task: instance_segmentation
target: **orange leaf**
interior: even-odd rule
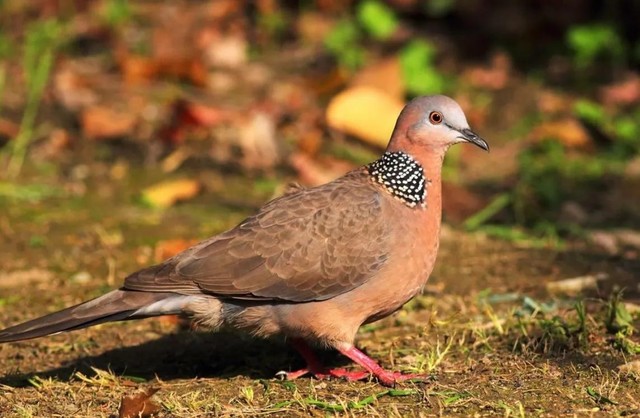
[[[623,105],[630,105],[640,101],[640,76],[637,74],[631,74],[624,80],[602,88],[600,92],[603,101],[608,104],[614,105],[618,104]]]
[[[399,57],[392,57],[374,63],[364,68],[355,75],[352,82],[353,86],[368,86],[376,88],[380,86],[384,86],[384,91],[391,96],[400,100],[404,98],[405,92],[405,85],[400,62]]]
[[[569,118],[547,122],[540,124],[531,134],[532,140],[539,141],[549,139],[553,139],[557,140],[567,147],[572,148],[584,148],[591,145],[591,139],[585,128],[575,119]]]
[[[511,60],[506,54],[499,52],[492,57],[490,65],[487,67],[474,67],[464,72],[463,76],[468,82],[474,86],[494,90],[499,90],[504,88],[507,84],[509,80],[511,68]]]
[[[335,96],[329,104],[326,116],[327,122],[330,127],[355,136],[371,144],[382,148],[386,147],[398,116],[404,105],[403,101],[399,100],[380,90],[370,87],[361,86],[348,89]]]
[[[171,257],[183,251],[193,245],[199,241],[192,239],[189,240],[185,239],[171,239],[167,240],[160,241],[156,244],[154,256],[157,263]]]
[[[307,185],[316,186],[329,182],[343,175],[354,167],[349,163],[344,161],[332,159],[325,159],[322,161],[315,161],[303,153],[298,152],[292,154],[289,159],[289,162],[297,172],[301,182]]]
[[[136,123],[136,116],[130,112],[120,111],[104,106],[95,106],[85,109],[82,113],[81,120],[82,130],[85,137],[96,139],[104,139],[125,136],[131,133]]]
[[[118,414],[119,418],[145,418],[157,413],[160,411],[160,406],[150,399],[159,389],[150,387],[139,390],[134,395],[127,395],[122,398]]]
[[[142,195],[142,199],[148,204],[154,207],[162,208],[166,208],[171,206],[177,202],[187,200],[197,195],[201,189],[201,185],[197,180],[189,179],[181,179],[162,182],[149,187],[143,190]]]

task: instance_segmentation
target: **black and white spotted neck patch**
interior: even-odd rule
[[[422,166],[410,156],[402,152],[387,152],[379,159],[373,162],[366,167],[372,180],[382,185],[387,191],[410,207],[425,206],[426,191],[425,186],[426,180]]]

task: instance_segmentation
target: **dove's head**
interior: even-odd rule
[[[396,124],[389,146],[389,150],[402,149],[412,148],[416,149],[423,148],[445,151],[451,145],[462,142],[468,142],[488,151],[489,147],[487,142],[470,129],[464,113],[458,103],[449,97],[440,95],[424,96],[416,98],[407,104],[401,113]]]

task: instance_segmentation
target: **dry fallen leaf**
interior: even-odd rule
[[[208,73],[204,62],[203,55],[197,40],[198,30],[206,19],[201,10],[194,8],[182,7],[171,2],[164,4],[159,4],[157,18],[153,20],[149,28],[151,35],[150,50],[143,56],[129,50],[129,46],[122,43],[116,47],[116,58],[121,71],[127,84],[141,84],[160,78],[167,77],[183,80],[199,86],[206,86]]]
[[[131,133],[136,123],[136,115],[130,112],[118,110],[103,106],[94,106],[85,109],[82,113],[81,118],[81,123],[83,135],[88,138],[97,139],[103,139],[126,136]]]
[[[551,293],[559,293],[569,295],[576,295],[586,290],[597,289],[599,281],[605,280],[610,276],[606,273],[595,273],[597,274],[588,275],[565,279],[557,281],[549,282],[546,285],[546,289]]]
[[[0,118],[0,139],[5,138],[11,139],[17,135],[19,131],[19,125],[11,120],[3,118]]]
[[[249,169],[267,169],[275,166],[280,160],[280,151],[276,136],[276,128],[274,119],[270,114],[260,111],[256,111],[240,122],[238,141],[242,155],[240,162],[243,167]]]
[[[620,247],[618,242],[614,234],[607,231],[601,231],[597,230],[591,232],[588,236],[590,241],[604,250],[608,253],[612,255],[620,253]]]
[[[179,100],[174,103],[172,109],[172,115],[169,119],[169,123],[163,128],[160,134],[160,138],[166,142],[174,145],[179,144],[184,141],[190,128],[197,127],[213,127],[232,118],[233,112],[227,109]]]
[[[53,129],[49,135],[33,150],[33,155],[43,157],[49,159],[59,158],[61,156],[62,152],[69,148],[69,146],[72,140],[70,133],[66,130],[58,128],[59,129]]]
[[[142,200],[153,207],[164,208],[169,207],[179,201],[183,201],[192,198],[198,194],[201,188],[201,184],[197,180],[189,179],[180,179],[161,182],[146,188],[142,193]]]
[[[640,249],[640,232],[631,229],[621,228],[615,228],[617,229],[598,230],[591,231],[589,237],[592,242],[604,249],[611,254],[616,254],[625,248],[634,249]]]
[[[630,105],[640,101],[640,75],[633,73],[628,76],[622,81],[603,87],[600,91],[600,95],[604,103],[611,105]]]
[[[541,141],[547,139],[556,139],[568,148],[585,148],[591,146],[591,138],[586,130],[579,121],[573,118],[566,118],[560,120],[545,122],[536,127],[531,134],[531,138],[535,141]]]
[[[98,101],[99,95],[95,90],[95,81],[91,74],[83,74],[81,68],[75,68],[73,63],[64,61],[54,75],[53,80],[54,93],[58,101],[67,109],[73,111],[77,111],[88,106],[95,105]]]
[[[629,302],[625,302],[624,304],[625,308],[630,314],[636,316],[634,315],[640,314],[640,305],[633,303]]]
[[[300,15],[298,19],[296,19],[296,31],[304,41],[319,44],[323,42],[327,35],[332,30],[332,22],[330,17],[317,12],[309,11],[303,11]]]
[[[623,374],[633,374],[637,376],[640,376],[640,360],[635,360],[624,364],[622,364],[617,367],[619,371]]]
[[[296,171],[301,182],[306,185],[311,186],[317,186],[333,180],[343,175],[351,169],[353,169],[353,165],[347,162],[340,160],[326,158],[321,161],[318,161],[301,152],[297,152],[292,154],[289,158],[289,163]]]
[[[159,71],[157,63],[148,57],[137,56],[124,52],[122,53],[117,53],[118,63],[126,84],[131,85],[143,84],[154,78]]]
[[[404,105],[403,101],[393,97],[383,91],[368,86],[357,86],[346,90],[335,96],[329,104],[326,115],[327,123],[331,128],[345,132],[381,148],[385,148],[395,125],[396,120]]]
[[[193,239],[171,239],[159,241],[156,245],[154,253],[154,258],[156,262],[160,262],[173,256],[181,252],[190,247],[198,242],[197,240]]]
[[[385,92],[398,100],[403,100],[405,93],[405,83],[399,58],[395,56],[374,63],[366,67],[357,73],[353,78],[352,85],[357,86],[367,86],[377,88],[383,87]]]
[[[248,58],[248,43],[244,36],[239,34],[223,34],[210,28],[206,28],[200,33],[198,41],[202,48],[204,53],[204,59],[207,65],[211,67],[234,69],[238,69],[246,65]]]
[[[556,91],[546,90],[542,90],[537,93],[536,100],[537,107],[540,112],[547,115],[556,114],[567,114],[573,107],[574,99],[569,96]]]
[[[323,133],[321,129],[316,126],[307,124],[297,123],[294,131],[297,138],[297,146],[300,151],[308,155],[317,155],[321,149],[323,142]]]
[[[629,161],[626,165],[624,172],[624,176],[630,179],[640,179],[640,156],[636,156]]]
[[[134,395],[126,395],[122,398],[118,414],[119,418],[143,418],[152,416],[160,411],[160,406],[150,399],[159,389],[148,387],[137,391]]]
[[[175,78],[188,81],[197,86],[204,86],[207,82],[207,71],[199,57],[191,59],[187,58],[177,61],[171,61],[155,60],[151,58],[138,56],[126,53],[118,58],[120,69],[123,74],[126,84],[134,85],[143,84],[157,78],[168,77]]]
[[[21,287],[32,284],[39,283],[49,282],[54,278],[54,274],[51,271],[37,268],[32,268],[25,270],[20,270],[8,272],[0,272],[0,288],[7,289],[17,287]]]
[[[505,87],[509,80],[512,65],[509,56],[504,53],[500,52],[495,54],[491,59],[491,64],[487,67],[474,67],[464,72],[463,77],[471,84],[478,87],[494,90],[499,90]]]

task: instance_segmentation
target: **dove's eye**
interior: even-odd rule
[[[441,113],[436,111],[434,111],[430,113],[429,118],[430,122],[435,125],[435,124],[439,124],[443,121],[443,117]]]

